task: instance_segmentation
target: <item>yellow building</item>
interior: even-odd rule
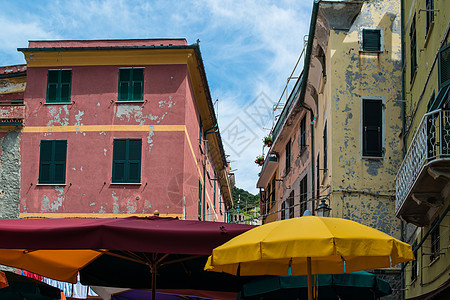
[[[448,215],[450,200],[450,154],[449,150],[450,136],[449,122],[450,66],[450,47],[449,43],[450,19],[450,0],[426,0],[420,1],[402,0],[402,27],[404,63],[403,81],[404,117],[404,130],[403,135],[406,153],[396,178],[396,215],[408,223],[405,229],[405,240],[412,244],[417,260],[404,266],[405,298],[411,299],[448,299],[450,292],[450,274],[449,237],[450,219]]]
[[[317,1],[314,5],[305,56],[304,69],[286,102],[284,109],[272,131],[273,143],[262,169],[257,186],[261,188],[262,208],[266,208],[266,222],[286,218],[299,217],[306,208],[316,215],[318,207],[329,206],[331,216],[350,219],[380,230],[397,238],[401,237],[401,222],[395,215],[395,177],[402,159],[402,149],[401,134],[402,130],[401,59],[401,33],[400,0],[375,0],[371,1]],[[400,266],[387,270],[374,272],[385,274],[395,290],[400,290]]]

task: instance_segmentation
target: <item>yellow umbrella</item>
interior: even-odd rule
[[[311,216],[302,217],[268,223],[250,230],[230,240],[224,244],[214,249],[205,267],[206,270],[229,273],[235,275],[249,276],[258,275],[287,275],[336,274],[376,268],[384,268],[415,259],[410,245],[400,241],[380,231],[353,221],[339,218],[330,218]],[[312,292],[311,276],[308,277],[310,300]]]

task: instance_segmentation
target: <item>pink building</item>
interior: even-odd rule
[[[227,164],[198,44],[188,45],[185,39],[140,40],[44,41],[29,41],[29,48],[21,48],[27,62],[27,84],[24,97],[26,113],[20,141],[21,163],[20,196],[20,217],[42,216],[47,217],[115,217],[152,215],[157,210],[160,215],[192,219],[223,221],[227,209],[233,204]]]

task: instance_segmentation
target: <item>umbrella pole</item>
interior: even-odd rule
[[[313,300],[312,293],[312,280],[311,263],[311,257],[307,257],[307,271],[308,289],[308,300]]]
[[[150,299],[155,300],[156,298],[156,263],[152,263],[151,269],[152,275],[152,298]]]

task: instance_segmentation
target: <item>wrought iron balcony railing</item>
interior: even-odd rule
[[[399,212],[405,203],[405,201],[410,195],[417,182],[419,176],[424,172],[424,168],[433,163],[437,163],[442,160],[446,161],[450,159],[450,109],[441,109],[425,114],[414,136],[411,144],[397,174],[395,183],[396,187],[395,203],[396,215],[399,216]]]

